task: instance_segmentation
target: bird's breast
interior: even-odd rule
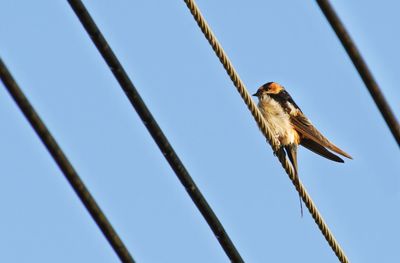
[[[268,96],[266,96],[260,100],[258,106],[262,113],[266,122],[268,127],[281,144],[284,145],[293,144],[293,143],[297,144],[299,137],[297,133],[294,129],[290,121],[290,116],[285,111],[279,103]]]

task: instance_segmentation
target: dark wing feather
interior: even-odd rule
[[[340,157],[334,154],[329,151],[324,147],[314,141],[313,141],[309,139],[304,139],[301,141],[301,145],[314,152],[315,153],[320,155],[330,160],[342,163],[344,162]]]
[[[348,154],[336,146],[323,136],[312,124],[301,112],[297,112],[297,114],[295,115],[290,115],[290,119],[292,124],[296,131],[297,131],[305,138],[310,140],[314,142],[322,147],[325,147],[331,150],[348,158],[352,159],[352,157]],[[329,159],[331,158],[326,157]],[[313,148],[316,149],[316,147]]]

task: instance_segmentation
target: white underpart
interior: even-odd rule
[[[268,128],[272,131],[273,135],[278,139],[282,146],[290,144],[295,143],[295,132],[290,122],[290,118],[288,114],[284,110],[279,103],[274,100],[268,95],[263,95],[260,99],[258,106],[264,117],[267,123]],[[291,105],[294,108],[290,110],[297,110]]]
[[[288,102],[287,103],[287,104],[290,110],[290,114],[296,116],[298,113],[298,109],[296,109],[292,103]]]

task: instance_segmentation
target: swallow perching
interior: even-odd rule
[[[297,183],[299,183],[298,175],[297,154],[298,145],[301,145],[314,152],[330,160],[343,163],[343,159],[330,151],[332,151],[345,157],[352,159],[352,157],[332,143],[317,130],[310,121],[303,113],[286,90],[280,84],[273,82],[268,82],[260,87],[253,96],[257,96],[259,100],[258,107],[263,115],[268,127],[280,144],[279,150],[286,153],[295,173]]]

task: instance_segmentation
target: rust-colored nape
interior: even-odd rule
[[[273,82],[271,82],[268,86],[268,88],[267,93],[272,94],[279,94],[283,89],[283,88],[280,84]]]

